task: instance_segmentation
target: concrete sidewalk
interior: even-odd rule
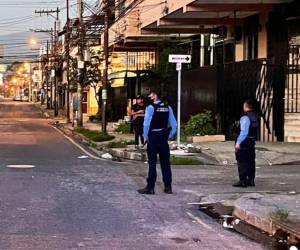
[[[279,142],[275,143],[267,143],[257,142],[256,149],[256,161],[257,165],[273,165],[296,164],[300,164],[300,143],[283,143]],[[234,151],[234,142],[227,142],[203,143],[197,145],[202,147],[203,151],[202,152],[210,156],[215,158],[217,162],[222,165],[235,165],[236,161]]]

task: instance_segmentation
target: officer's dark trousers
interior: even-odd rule
[[[255,163],[255,141],[250,139],[247,139],[242,143],[241,148],[237,153],[236,151],[236,158],[238,165],[239,179],[244,182],[248,179],[250,180],[254,180],[255,178],[255,172],[256,168]]]
[[[147,180],[148,184],[148,188],[154,189],[157,176],[156,166],[157,162],[157,155],[160,155],[159,156],[163,178],[164,185],[166,186],[170,186],[172,182],[172,177],[170,161],[170,151],[168,143],[168,137],[167,132],[160,131],[158,132],[151,132],[149,139],[147,150],[148,155],[149,167],[148,178]]]

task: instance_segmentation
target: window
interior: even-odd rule
[[[254,16],[249,17],[245,20],[245,24],[244,28],[245,32],[245,38],[244,42],[245,48],[245,58],[246,60],[257,59],[258,57],[258,44],[259,24],[259,17],[258,15],[254,15]]]

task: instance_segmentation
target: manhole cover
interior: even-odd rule
[[[19,169],[28,169],[35,168],[35,166],[33,165],[7,165],[6,167],[10,168]]]

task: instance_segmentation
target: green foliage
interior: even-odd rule
[[[89,120],[92,122],[100,122],[102,118],[102,114],[101,111],[99,111],[95,114],[97,115],[93,115],[89,116]]]
[[[188,122],[185,127],[185,133],[188,135],[202,135],[200,136],[208,135],[212,135],[216,133],[216,129],[213,126],[213,120],[212,115],[210,111],[206,111],[206,112],[198,114],[194,116],[192,116]]]
[[[77,67],[78,67],[77,63],[77,59],[75,58],[70,58],[69,79],[70,87],[70,92],[75,92],[77,91],[78,79],[78,71]]]
[[[178,47],[165,47],[161,52],[159,57],[159,61],[156,66],[152,70],[155,74],[159,76],[161,80],[166,81],[176,74],[176,69],[174,64],[173,63],[169,63],[169,55],[172,54],[185,54],[187,53],[186,49]]]
[[[111,140],[115,138],[115,137],[106,133],[104,133],[87,129],[83,128],[84,127],[80,127],[75,129],[76,132],[81,134],[90,140],[94,142],[102,142]]]
[[[277,208],[275,211],[270,214],[271,218],[273,218],[275,220],[280,222],[285,221],[287,220],[289,215],[289,211],[285,210],[287,209],[281,208]]]
[[[90,64],[86,67],[85,81],[86,83],[95,88],[97,87],[100,82],[101,78],[101,71],[99,69],[98,65],[94,65]]]
[[[202,164],[204,163],[199,160],[195,158],[187,157],[180,157],[172,156],[171,159],[171,164],[174,165],[204,165]]]
[[[89,121],[93,122],[94,121],[96,120],[96,116],[95,115],[91,115],[90,117],[89,115]]]
[[[129,145],[134,145],[134,141],[114,141],[107,144],[108,149],[109,148],[125,148]]]
[[[83,73],[83,82],[82,86],[83,88],[89,86],[89,85],[95,88],[96,88],[100,81],[101,75],[100,70],[99,70],[97,65],[87,64],[86,65],[85,69]],[[70,91],[72,92],[76,92],[77,90],[78,83],[79,77],[78,62],[76,58],[74,58],[70,57],[69,79],[70,85]]]
[[[115,131],[116,132],[124,134],[129,134],[130,132],[130,124],[128,123],[121,123]]]

